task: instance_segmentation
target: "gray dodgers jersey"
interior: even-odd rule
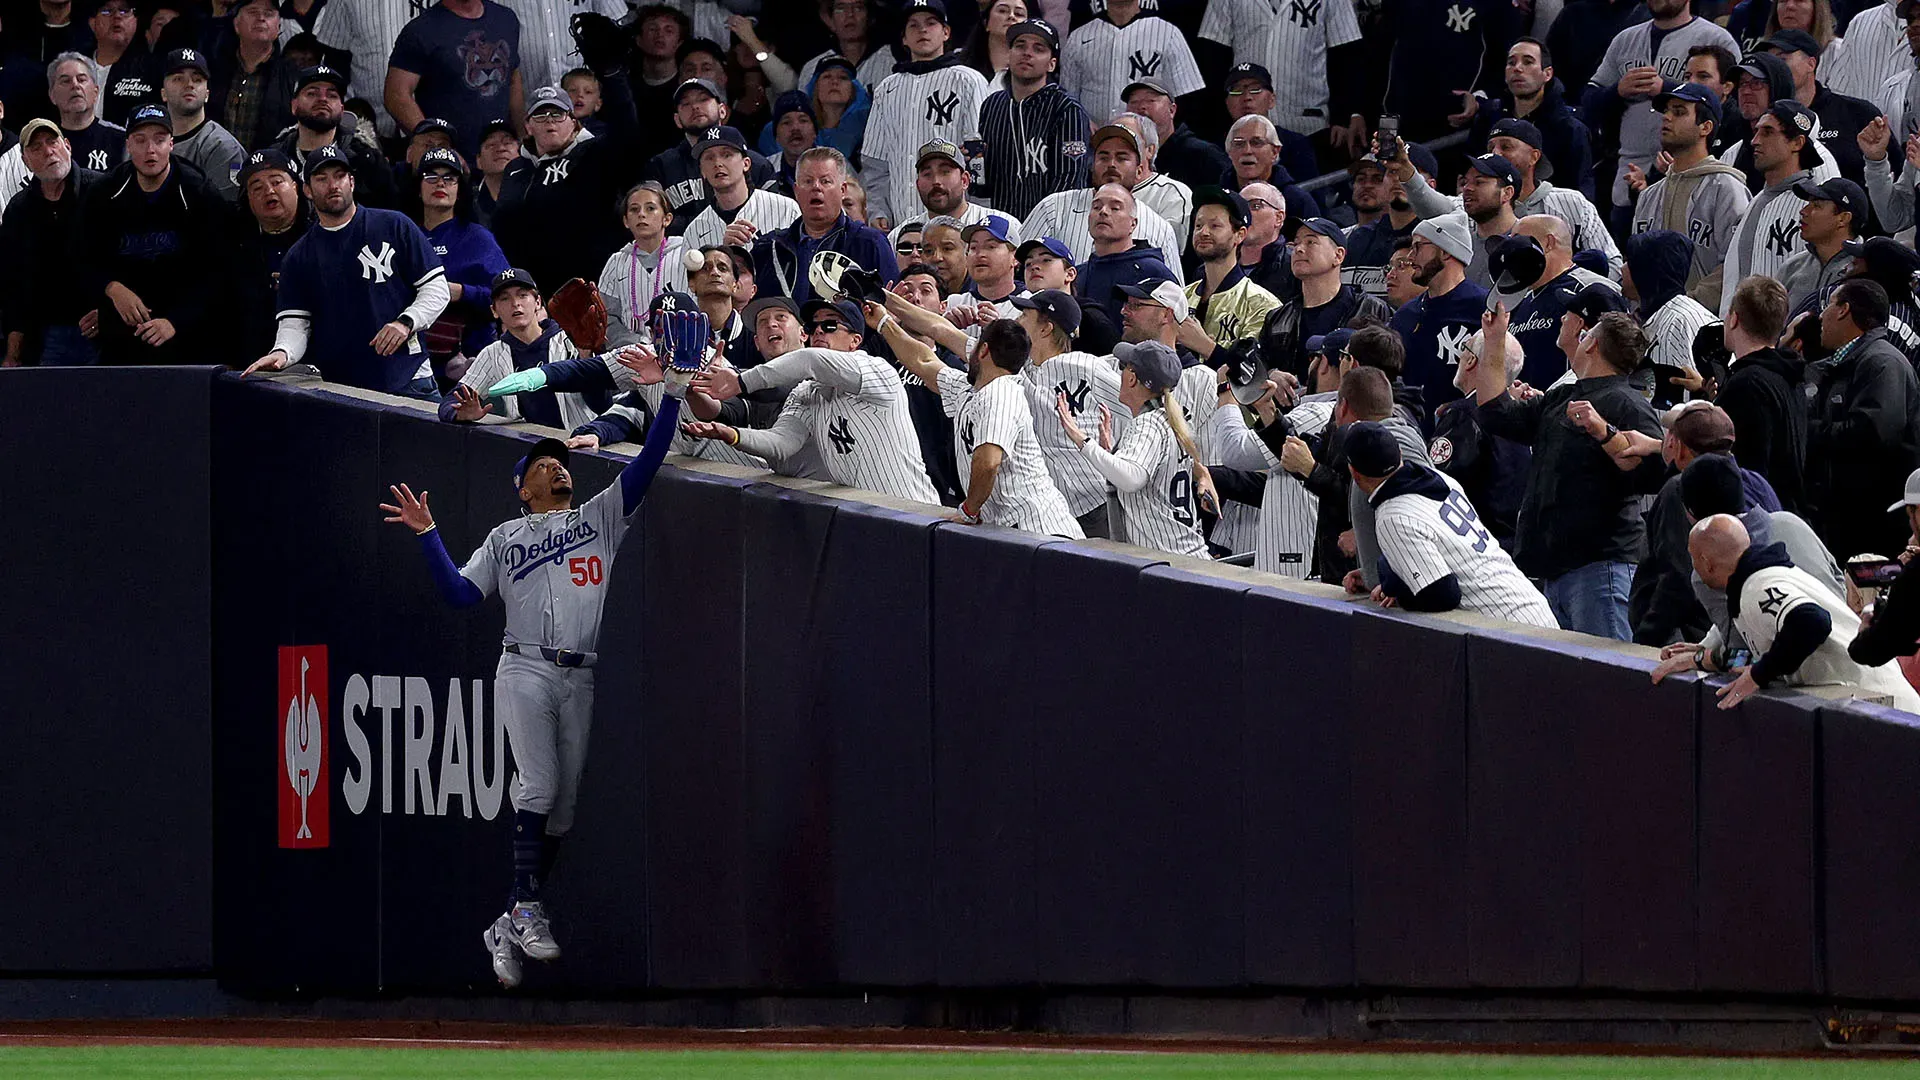
[[[459,572],[485,594],[500,593],[506,612],[504,644],[525,644],[583,652],[595,651],[614,558],[633,517],[622,512],[623,494],[617,480],[578,508],[522,516],[496,526]]]

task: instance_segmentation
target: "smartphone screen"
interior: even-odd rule
[[[1874,588],[1888,586],[1898,577],[1903,568],[1901,564],[1894,560],[1849,562],[1846,569],[1849,577],[1857,588]]]

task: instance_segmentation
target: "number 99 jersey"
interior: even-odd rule
[[[1376,536],[1384,560],[1410,591],[1417,593],[1450,574],[1455,576],[1461,594],[1459,609],[1541,628],[1559,627],[1545,598],[1518,569],[1508,554],[1487,530],[1460,485],[1449,476],[1410,462],[1401,468],[1420,470],[1443,481],[1448,491],[1444,499],[1436,497],[1439,490],[1430,483],[1385,499],[1375,507]]]
[[[1128,423],[1113,450],[1114,457],[1134,464],[1149,474],[1145,485],[1134,491],[1118,490],[1126,540],[1135,545],[1198,558],[1208,557],[1197,514],[1192,460],[1183,449],[1168,422],[1163,408],[1157,398]]]
[[[616,481],[579,508],[525,515],[495,527],[459,572],[485,594],[500,592],[506,612],[504,643],[541,646],[579,652],[595,652],[613,559],[632,518],[622,514],[621,485]]]

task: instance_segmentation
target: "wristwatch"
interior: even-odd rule
[[[404,312],[395,317],[394,321],[399,323],[405,327],[410,334],[417,329],[411,316]]]
[[[1608,422],[1605,432],[1598,442],[1603,446],[1610,442],[1620,434],[1620,430],[1612,424]]]

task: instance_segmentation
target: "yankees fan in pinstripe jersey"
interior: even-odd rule
[[[1093,235],[1095,198],[1103,185],[1096,184],[1090,187],[1053,193],[1044,198],[1020,227],[1023,236],[1037,238],[1052,237],[1064,242],[1078,264],[1084,264],[1097,253],[1106,254],[1131,249],[1134,245],[1109,244],[1110,251],[1100,252]],[[1175,277],[1184,282],[1181,272],[1181,244],[1172,225],[1133,196],[1129,184],[1108,185],[1124,190],[1133,221],[1128,237],[1131,241],[1149,243]],[[1102,130],[1126,132],[1125,128],[1109,128]]]
[[[1082,103],[1096,122],[1104,122],[1119,111],[1121,90],[1135,80],[1155,79],[1176,97],[1199,91],[1205,84],[1184,35],[1169,21],[1141,13],[1140,0],[1112,0],[1101,15],[1070,33],[1061,57],[1061,83],[1065,89]]]
[[[957,143],[943,139],[937,139],[920,146],[915,157],[914,187],[916,202],[902,212],[905,218],[890,231],[889,242],[896,244],[907,225],[920,221],[924,232],[936,218],[952,218],[963,228],[997,217],[1010,222],[1010,235],[1021,236],[1019,222],[1008,215],[971,200],[971,178],[965,153]]]
[[[1159,147],[1157,127],[1145,116],[1123,112],[1097,133],[1093,141],[1095,152],[1090,175],[1096,184],[1119,183],[1128,185],[1139,203],[1153,210],[1171,227],[1181,251],[1186,247],[1192,211],[1192,189],[1170,176],[1155,170],[1155,160]],[[1121,137],[1122,132],[1130,134],[1131,138]]]
[[[568,24],[573,14],[595,12],[616,19],[626,14],[628,7],[622,0],[495,0],[515,13],[521,24],[519,70],[528,89],[559,84],[566,71],[584,64]]]
[[[981,107],[980,133],[984,148],[984,194],[999,208],[1017,219],[1025,219],[1040,200],[1052,192],[1084,187],[1087,179],[1090,125],[1085,108],[1050,77],[1057,70],[1060,42],[1057,31],[1045,21],[1030,19],[1007,30],[1010,56],[1008,88],[990,94]]]
[[[1540,628],[1559,627],[1545,598],[1517,568],[1508,554],[1490,535],[1462,489],[1451,478],[1419,463],[1403,462],[1398,441],[1381,424],[1362,422],[1350,426],[1345,441],[1348,469],[1354,484],[1375,509],[1375,527],[1381,550],[1380,585],[1373,590],[1373,598],[1384,605],[1429,612],[1458,609]]]
[[[1821,65],[1822,81],[1832,93],[1871,100],[1887,110],[1890,104],[1882,98],[1883,91],[1897,75],[1913,71],[1913,57],[1909,49],[1905,28],[1913,5],[1893,0],[1886,0],[1858,13],[1847,25],[1844,42],[1834,41]],[[1902,134],[1911,134],[1914,129],[1909,129]]]
[[[1253,534],[1254,568],[1302,580],[1313,573],[1313,549],[1319,513],[1319,497],[1308,490],[1303,479],[1285,470],[1279,456],[1250,428],[1240,407],[1223,399],[1221,407],[1215,410],[1201,436],[1212,447],[1213,464],[1267,473]],[[1297,403],[1286,414],[1287,426],[1299,439],[1319,436],[1332,421],[1334,402],[1317,400]],[[1268,391],[1254,406],[1264,425],[1274,425],[1284,397],[1292,398],[1270,379]],[[1308,348],[1317,352],[1324,347],[1324,339],[1315,339]],[[1220,542],[1220,528],[1216,528],[1213,540]]]
[[[1034,415],[1018,372],[1027,364],[1029,340],[1025,331],[1013,321],[995,319],[985,326],[969,354],[968,370],[963,373],[941,362],[929,346],[912,335],[878,303],[863,304],[867,325],[883,335],[899,361],[925,383],[937,386],[945,413],[955,422],[953,450],[967,493],[958,510],[963,523],[995,525],[1076,539],[1085,537],[1048,471],[1034,428]]]
[[[902,382],[888,361],[859,350],[865,317],[850,299],[832,303],[817,298],[804,307],[810,345],[743,372],[718,367],[696,381],[695,390],[722,401],[771,387],[793,387],[786,404],[770,430],[743,429],[712,422],[689,423],[684,430],[697,437],[723,441],[777,464],[801,452],[810,441],[819,451],[832,478],[840,484],[932,504],[940,501],[927,475]]]
[[[1359,41],[1361,34],[1352,0],[1211,0],[1200,28],[1200,37],[1232,47],[1234,64],[1255,63],[1280,76],[1269,118],[1278,126],[1309,136],[1329,127],[1328,51]],[[1341,55],[1351,63],[1362,62],[1352,49]],[[1341,117],[1338,126],[1347,127],[1347,117]]]
[[[1056,405],[1059,421],[1065,432],[1117,491],[1122,514],[1123,537],[1128,543],[1195,558],[1208,558],[1206,545],[1200,533],[1195,484],[1195,464],[1183,444],[1186,425],[1173,392],[1181,380],[1179,361],[1173,349],[1157,341],[1116,346],[1116,358],[1121,371],[1120,400],[1134,415],[1124,434],[1115,442],[1105,407],[1097,441],[1080,428],[1062,394]]]
[[[875,89],[863,146],[862,180],[869,194],[869,222],[886,229],[911,218],[916,199],[916,171],[906,152],[940,139],[957,145],[978,134],[980,104],[989,92],[986,78],[967,65],[961,52],[947,52],[951,32],[942,0],[914,0],[904,8],[903,43],[910,55]]]
[[[682,234],[692,220],[705,208],[713,195],[702,174],[699,149],[711,129],[726,127],[731,113],[718,86],[706,79],[688,79],[679,84],[673,95],[675,124],[683,131],[685,137],[647,161],[642,178],[661,183],[675,218],[668,232]],[[771,163],[749,152],[750,165],[746,183],[759,189],[777,176]]]
[[[695,148],[703,179],[712,193],[712,200],[688,225],[682,237],[689,248],[700,248],[724,243],[750,248],[758,235],[784,229],[800,216],[798,204],[785,196],[750,186],[749,173],[752,165],[742,133],[731,127],[709,128]]]
[[[384,92],[389,60],[394,47],[406,24],[432,6],[425,0],[343,0],[325,5],[313,26],[313,34],[322,44],[351,53],[350,80],[354,93],[372,105],[380,135],[395,136],[394,122],[385,107]]]
[[[683,261],[684,243],[681,237],[668,237],[665,232],[672,215],[663,190],[657,182],[643,181],[629,190],[622,203],[622,220],[634,239],[610,254],[598,280],[598,288],[608,311],[610,339],[619,345],[640,336],[655,299],[664,292],[687,290],[687,272]]]

